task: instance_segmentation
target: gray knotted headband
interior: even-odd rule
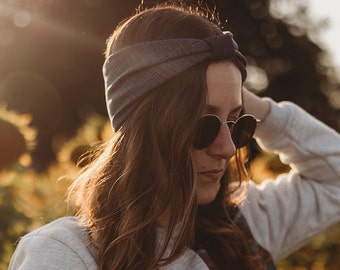
[[[103,73],[105,85],[106,103],[111,123],[114,130],[118,130],[122,125],[134,108],[130,105],[139,98],[163,83],[197,64],[206,60],[214,61],[215,60],[232,59],[241,71],[243,83],[247,77],[246,64],[246,59],[238,50],[238,46],[230,32],[226,32],[223,34],[214,36],[204,39],[197,39],[191,38],[159,40],[135,44],[124,48],[113,53],[106,60],[103,67]]]

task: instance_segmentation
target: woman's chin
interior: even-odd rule
[[[220,179],[212,181],[201,181],[204,179],[200,179],[198,183],[197,190],[197,201],[198,205],[206,205],[212,202],[216,197],[220,189],[221,183],[220,184]]]
[[[202,194],[198,193],[197,198],[197,204],[200,205],[206,205],[210,203],[215,200],[216,196],[217,196],[218,190],[216,192],[210,191],[211,192],[206,192]]]

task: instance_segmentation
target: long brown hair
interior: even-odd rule
[[[206,70],[208,63],[201,63],[165,83],[134,104],[136,108],[98,157],[84,169],[71,188],[71,194],[75,199],[79,209],[78,214],[86,223],[90,237],[96,245],[99,269],[156,269],[161,265],[166,265],[181,255],[186,248],[192,246],[195,240],[200,238],[218,265],[232,269],[251,269],[251,259],[247,241],[239,230],[231,222],[230,211],[234,206],[230,199],[231,192],[229,186],[231,177],[244,178],[244,166],[236,154],[236,174],[227,175],[222,179],[223,186],[214,202],[204,207],[197,207],[196,198],[196,182],[195,165],[192,155],[192,139],[199,116],[202,115],[206,94]],[[196,9],[180,7],[159,6],[138,13],[120,24],[108,40],[107,45],[106,58],[112,53],[131,44],[153,40],[185,37],[204,38],[221,33],[220,29],[207,19],[207,12],[200,12]],[[165,210],[169,215],[169,223],[163,241],[157,241],[157,222]],[[171,252],[167,258],[163,258],[165,250],[173,234],[176,234],[176,240]]]

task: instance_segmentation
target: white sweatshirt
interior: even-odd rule
[[[279,154],[281,161],[291,166],[292,170],[287,174],[281,175],[274,181],[266,181],[258,186],[251,182],[250,188],[246,199],[240,206],[241,211],[248,223],[255,240],[272,255],[274,260],[280,259],[291,253],[330,225],[340,221],[340,137],[338,133],[323,124],[292,103],[286,102],[277,104],[270,100],[271,110],[267,117],[258,128],[255,135],[259,144],[265,149]],[[64,217],[44,226],[24,236],[20,241],[10,263],[9,269],[59,269],[98,269],[94,257],[95,251],[87,244],[85,231],[77,222],[76,217]],[[174,269],[208,270],[207,266],[200,257],[192,250],[188,248],[182,256],[169,265],[161,269],[165,270]],[[171,250],[172,242],[170,242],[167,252]],[[159,231],[159,239],[163,233]]]

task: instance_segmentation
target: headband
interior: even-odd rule
[[[172,78],[197,64],[207,60],[214,61],[228,59],[232,59],[240,70],[242,77],[242,82],[244,82],[247,76],[246,65],[246,59],[238,50],[238,46],[230,32],[225,32],[222,34],[209,37],[205,39],[196,39],[192,38],[159,40],[134,44],[119,50],[110,55],[103,64],[103,73],[105,85],[105,89],[106,103],[111,123],[114,130],[118,130],[134,109],[132,105],[136,100],[162,84]]]

